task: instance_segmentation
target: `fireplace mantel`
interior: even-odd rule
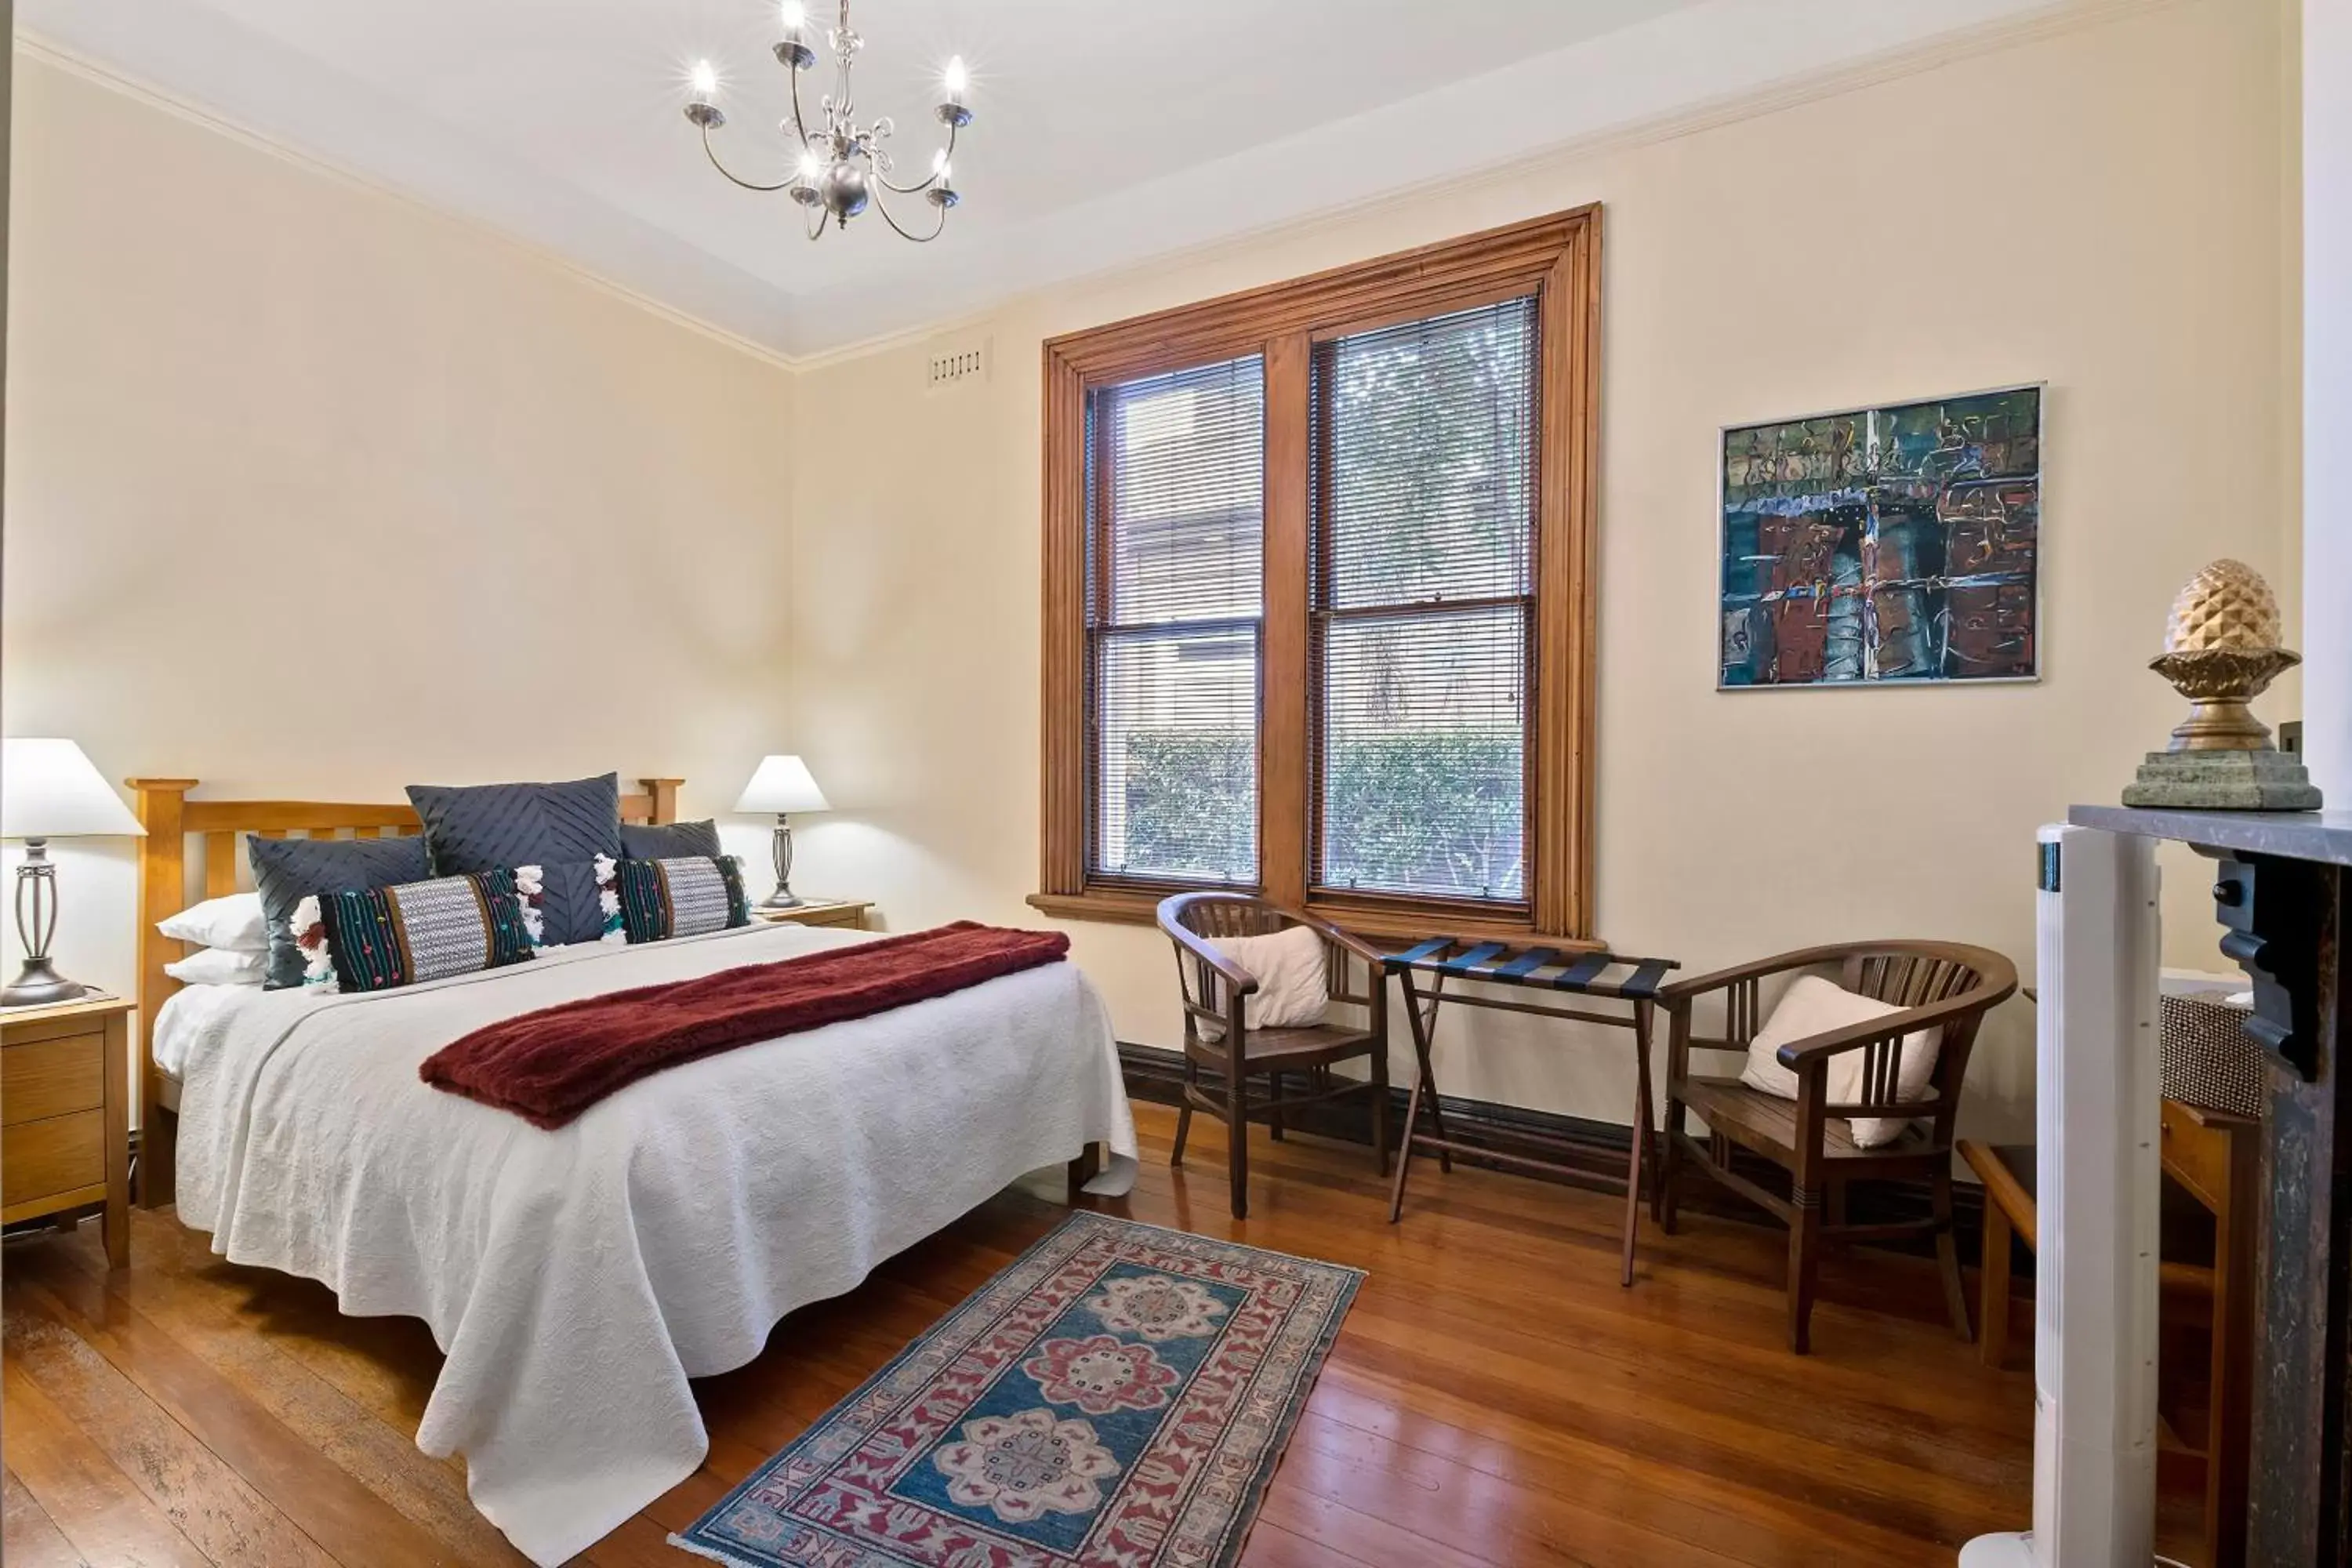
[[[2113,833],[2152,837],[2240,854],[2270,856],[2352,868],[2352,810],[2272,813],[2128,807],[2117,805],[2079,805],[2068,808],[2069,823]]]
[[[2245,813],[2075,805],[2067,814],[2071,826],[2124,837],[2184,842],[2218,861],[2214,895],[2222,950],[2254,981],[2255,1010],[2246,1027],[2266,1049],[2261,1242],[2255,1321],[2252,1474],[2247,1563],[2352,1568],[2352,1444],[2347,1444],[2347,1412],[2352,1388],[2352,811]]]

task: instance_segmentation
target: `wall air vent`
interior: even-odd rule
[[[935,345],[926,359],[926,391],[937,393],[988,380],[992,356],[990,340],[950,345]]]

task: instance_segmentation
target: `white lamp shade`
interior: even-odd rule
[[[831,807],[801,758],[796,755],[771,755],[764,758],[735,805],[736,812],[749,814],[823,812]]]
[[[0,739],[0,837],[21,838],[90,836],[144,836],[145,830],[74,741],[64,739]]]

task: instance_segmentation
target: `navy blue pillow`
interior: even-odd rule
[[[422,822],[435,877],[459,876],[532,865],[542,868],[542,942],[552,944],[599,941],[605,931],[594,869],[596,856],[622,857],[617,774],[562,783],[449,786],[411,785],[406,792]]]
[[[698,858],[716,858],[724,854],[713,819],[694,822],[681,822],[661,825],[623,824],[620,830],[625,859],[637,860]]]
[[[306,961],[289,925],[298,905],[307,897],[352,890],[366,890],[425,880],[429,876],[427,846],[422,837],[325,840],[268,839],[248,836],[247,852],[264,911],[269,947],[266,989],[300,985]]]

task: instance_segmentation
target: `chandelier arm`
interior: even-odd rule
[[[809,139],[806,132],[799,97],[798,87],[801,71],[797,67],[789,71],[793,129],[803,147],[806,148]]]
[[[875,176],[876,183],[894,193],[901,195],[915,195],[924,193],[939,181],[939,168],[944,163],[951,163],[956,142],[957,129],[950,121],[947,142],[940,161],[934,164],[933,172],[919,184],[900,185],[893,183],[877,170]]]
[[[810,224],[806,233],[807,240],[814,243],[822,237],[829,214],[823,205],[811,205],[810,210]]]
[[[707,158],[720,174],[740,187],[755,192],[771,193],[784,189],[793,182],[790,178],[771,185],[745,180],[732,173],[719,161],[710,142],[709,130],[706,126],[702,132],[702,141]]]
[[[929,235],[917,235],[900,225],[892,214],[886,202],[877,195],[872,205],[872,210],[879,214],[892,229],[903,238],[915,243],[927,243],[938,237],[943,230],[948,210],[942,205],[939,210],[939,221]]]

